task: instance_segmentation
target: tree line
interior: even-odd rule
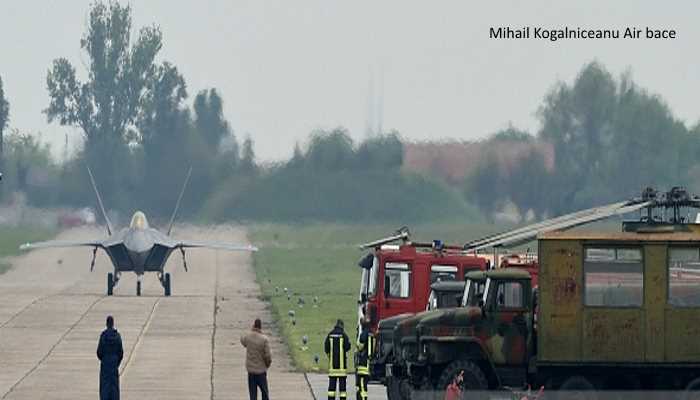
[[[534,134],[511,126],[489,137],[476,167],[471,167],[462,183],[447,182],[434,172],[408,173],[404,169],[404,142],[396,130],[368,137],[357,144],[344,127],[311,132],[306,145],[296,145],[289,160],[270,165],[257,163],[252,137],[239,138],[223,113],[223,95],[214,88],[198,91],[191,100],[186,81],[176,65],[158,58],[164,39],[158,26],[145,26],[133,34],[131,7],[98,1],[91,6],[85,33],[79,42],[86,60],[85,81],[78,80],[76,69],[66,58],[55,59],[48,69],[46,84],[50,100],[43,113],[50,122],[79,129],[85,139],[79,151],[58,163],[52,160],[49,147],[25,132],[9,128],[10,106],[0,78],[0,162],[6,178],[0,188],[0,194],[6,202],[13,191],[25,192],[30,203],[39,206],[78,206],[95,205],[85,166],[90,165],[109,208],[128,214],[139,208],[160,219],[168,217],[189,167],[194,169],[182,208],[184,216],[208,220],[307,221],[394,221],[398,223],[441,220],[481,221],[483,214],[488,218],[511,204],[537,218],[635,196],[646,186],[684,185],[693,190],[700,190],[700,164],[695,156],[700,149],[700,125],[689,127],[675,117],[662,98],[636,85],[628,73],[616,78],[597,61],[586,64],[572,83],[559,82],[550,89],[536,112],[541,126]],[[529,145],[505,162],[500,151],[524,143]]]
[[[79,42],[86,59],[87,78],[81,82],[74,66],[65,57],[54,60],[47,73],[46,84],[50,101],[44,113],[49,122],[80,129],[85,143],[77,154],[59,164],[51,160],[49,148],[30,135],[17,131],[10,134],[9,148],[2,156],[8,180],[2,191],[4,197],[17,190],[26,193],[31,203],[40,206],[84,206],[95,202],[85,167],[90,166],[108,207],[126,214],[140,208],[161,219],[169,215],[188,169],[194,169],[182,207],[182,214],[207,220],[242,219],[298,221],[308,219],[361,221],[373,219],[398,220],[411,213],[418,219],[427,219],[431,214],[421,210],[421,203],[426,202],[461,212],[469,208],[461,196],[435,179],[400,173],[403,151],[399,133],[393,132],[379,135],[355,144],[345,128],[313,131],[306,146],[296,146],[293,156],[286,162],[264,166],[256,162],[253,139],[248,135],[241,143],[223,114],[223,97],[215,88],[196,93],[190,107],[186,80],[175,65],[167,61],[157,62],[164,38],[156,25],[143,27],[134,34],[131,7],[114,2],[97,2],[91,6],[85,33]],[[0,102],[0,129],[5,127],[7,102]]]
[[[483,211],[492,212],[503,206],[504,202],[511,201],[522,211],[532,210],[535,216],[553,215],[638,196],[645,187],[651,186],[660,189],[668,189],[672,186],[681,185],[697,192],[700,188],[700,160],[697,156],[700,145],[700,124],[689,128],[675,116],[662,98],[640,87],[633,81],[629,72],[616,79],[600,62],[590,62],[583,67],[572,84],[558,82],[546,95],[537,112],[541,128],[534,134],[512,127],[498,133],[488,140],[494,142],[521,141],[548,144],[553,150],[554,164],[548,167],[544,153],[533,149],[521,155],[510,169],[500,168],[494,161],[497,157],[485,157],[468,177],[463,188],[466,197],[477,204]]]

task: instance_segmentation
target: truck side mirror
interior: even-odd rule
[[[363,269],[369,270],[372,268],[374,261],[374,256],[371,252],[365,256],[358,262],[358,266],[362,268]]]
[[[385,298],[388,297],[389,297],[390,291],[390,278],[387,276],[385,276],[384,279],[384,294]]]

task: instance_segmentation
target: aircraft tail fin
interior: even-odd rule
[[[170,220],[168,229],[166,234],[169,236],[172,230],[173,225],[177,215],[180,205],[182,199],[188,183],[192,172],[192,167],[190,167],[187,174],[180,193],[177,200],[173,213]]]
[[[111,236],[113,231],[111,222],[108,217],[102,201],[102,199],[97,187],[92,173],[88,165],[87,168],[91,183],[96,195],[101,211],[106,223],[108,235]]]

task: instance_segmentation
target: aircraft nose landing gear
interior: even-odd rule
[[[143,276],[144,275],[140,274],[138,275],[137,276],[136,296],[141,296],[141,291]]]

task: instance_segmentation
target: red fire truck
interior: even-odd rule
[[[524,254],[511,254],[505,255],[500,258],[499,268],[518,268],[523,269],[530,273],[531,279],[531,284],[532,288],[538,288],[539,263],[536,255],[528,252]]]
[[[411,242],[409,230],[403,227],[394,235],[362,245],[361,249],[371,249],[372,251],[360,260],[359,265],[362,269],[362,280],[358,306],[358,320],[366,315],[371,322],[371,331],[376,332],[379,321],[399,314],[414,313],[424,310],[427,302],[431,284],[437,281],[452,280],[462,281],[466,273],[473,270],[484,270],[490,267],[491,261],[484,257],[465,253],[460,246],[449,246],[438,240],[428,243]],[[399,240],[399,245],[389,245]]]

